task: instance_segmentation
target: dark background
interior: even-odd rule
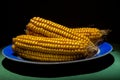
[[[4,46],[12,43],[11,39],[16,36],[20,34],[24,34],[24,30],[26,25],[32,17],[37,16],[54,21],[58,23],[69,27],[88,26],[93,26],[97,27],[101,29],[110,29],[113,31],[108,35],[107,40],[108,42],[113,43],[120,43],[119,34],[120,33],[119,28],[117,17],[118,17],[118,9],[116,3],[117,3],[116,0],[107,0],[109,1],[103,0],[104,1],[100,0],[37,0],[23,0],[17,0],[11,1],[13,0],[8,0],[8,21],[9,22],[4,25],[8,24],[3,31],[1,31],[2,36],[0,36],[1,39],[0,44],[2,46]]]

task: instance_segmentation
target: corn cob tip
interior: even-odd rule
[[[101,30],[102,35],[107,35],[113,30],[107,29],[105,30]]]
[[[24,32],[27,33],[28,31],[29,30],[25,29]]]
[[[89,54],[85,57],[88,58],[93,57],[98,51],[98,47],[97,46],[93,47],[94,46],[90,46],[88,47],[87,48],[88,52],[86,53]]]
[[[94,44],[96,45],[100,45],[104,40],[104,38],[99,38],[101,39],[96,40]]]

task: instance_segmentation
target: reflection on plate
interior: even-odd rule
[[[99,48],[99,50],[96,55],[90,58],[83,59],[71,61],[63,62],[38,62],[26,60],[21,58],[21,57],[14,55],[14,51],[12,49],[11,45],[9,45],[2,49],[2,54],[7,58],[11,60],[21,62],[35,64],[65,64],[70,63],[81,62],[95,59],[102,57],[110,53],[113,49],[112,45],[107,42],[104,42],[98,46]]]

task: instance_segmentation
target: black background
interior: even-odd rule
[[[109,1],[103,0],[65,0],[27,0],[13,0],[15,1],[8,0],[8,24],[2,32],[1,40],[2,43],[0,45],[3,46],[7,45],[12,43],[11,39],[16,36],[20,34],[24,34],[24,30],[26,25],[32,17],[37,16],[54,21],[58,23],[69,27],[88,26],[93,26],[97,27],[101,29],[111,29],[112,31],[108,36],[107,41],[113,43],[120,43],[119,34],[120,33],[119,28],[117,17],[118,17],[118,11],[117,4],[116,0],[107,0]]]

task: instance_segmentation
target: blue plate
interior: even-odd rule
[[[81,62],[90,60],[102,57],[110,53],[113,49],[112,45],[107,42],[104,42],[98,46],[99,48],[99,49],[95,56],[94,56],[90,58],[83,59],[71,61],[63,62],[38,62],[34,61],[26,60],[18,56],[14,55],[14,51],[12,49],[11,45],[9,45],[2,49],[2,54],[7,58],[11,60],[21,62],[33,64],[62,64],[66,63],[64,64],[69,63]]]

